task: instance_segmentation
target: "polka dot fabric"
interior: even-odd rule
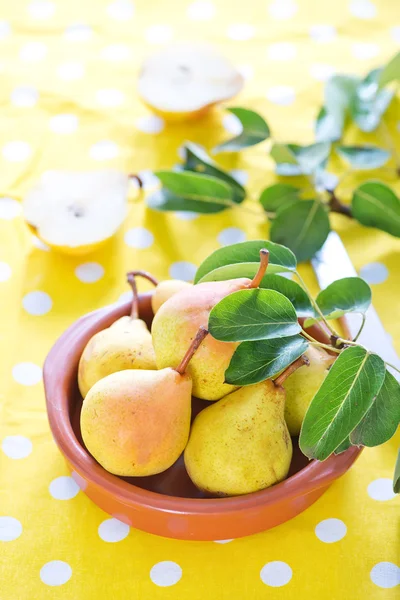
[[[335,72],[364,72],[391,57],[400,43],[400,22],[397,3],[392,0],[344,0],[328,3],[317,0],[256,0],[244,3],[221,0],[134,0],[18,0],[3,3],[0,19],[0,130],[0,550],[0,600],[30,599],[91,600],[110,597],[116,600],[235,598],[317,600],[323,598],[398,599],[400,578],[397,519],[400,504],[390,488],[399,434],[382,447],[364,451],[354,467],[305,513],[275,529],[248,538],[199,543],[170,540],[146,534],[101,511],[84,495],[85,481],[67,469],[48,429],[40,370],[51,344],[73,321],[91,310],[131,298],[124,272],[137,268],[149,270],[157,277],[191,279],[202,259],[215,249],[238,241],[265,238],[269,231],[256,205],[247,202],[248,210],[203,217],[189,212],[165,214],[148,211],[142,202],[131,202],[128,219],[112,244],[86,257],[65,257],[56,254],[29,232],[22,221],[19,199],[47,171],[54,169],[118,169],[142,176],[146,193],[158,183],[152,172],[176,164],[183,141],[190,139],[209,148],[239,131],[236,118],[218,109],[199,122],[169,125],[161,117],[152,115],[136,96],[135,83],[144,56],[170,40],[204,38],[216,43],[236,64],[246,79],[245,90],[232,104],[252,107],[264,114],[278,139],[303,143],[313,141],[312,123],[323,96],[323,81]],[[374,304],[400,353],[399,241],[383,233],[363,228],[337,215],[333,220],[359,273],[372,287]],[[222,155],[221,162],[257,198],[262,188],[275,180],[263,145],[236,155]],[[398,114],[391,110],[387,121],[400,151]],[[350,197],[354,182],[348,177],[342,185],[344,197]],[[303,273],[313,287],[312,271],[304,265]],[[131,198],[137,197],[138,189],[131,185]],[[382,144],[373,134],[367,141]],[[142,291],[150,288],[140,281]]]

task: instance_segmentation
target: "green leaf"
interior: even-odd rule
[[[225,265],[215,269],[204,275],[198,283],[221,281],[245,277],[246,278],[253,279],[257,272],[259,267],[259,263],[252,262],[250,263],[238,263],[229,265]],[[268,263],[267,274],[273,274],[285,272],[289,272],[292,270],[282,266]]]
[[[315,200],[305,200],[290,205],[283,208],[279,211],[272,223],[270,231],[270,237],[274,242],[285,245],[293,251],[299,262],[307,261],[312,258],[317,251],[321,248],[329,233],[330,229],[329,218],[325,207],[319,202]]]
[[[357,87],[350,106],[350,115],[362,131],[367,132],[374,131],[379,124],[394,95],[393,90],[379,89],[378,85],[379,79],[382,69],[378,68],[373,70],[361,81]]]
[[[237,136],[227,141],[220,144],[213,149],[213,153],[228,152],[235,152],[240,150],[261,143],[270,137],[270,130],[268,125],[260,115],[254,111],[238,107],[236,108],[228,108],[229,111],[238,118],[243,128],[241,133]]]
[[[315,313],[309,297],[302,287],[294,281],[285,278],[276,274],[266,274],[263,278],[259,287],[263,289],[271,289],[279,292],[288,298],[295,308],[296,312],[299,317],[304,317],[316,314]]]
[[[274,144],[270,154],[277,164],[277,173],[283,175],[288,175],[311,174],[320,167],[324,166],[329,156],[331,146],[329,142],[319,142],[306,146],[302,146],[295,144]]]
[[[346,115],[352,100],[356,91],[356,88],[360,81],[360,78],[346,75],[335,75],[327,81],[325,88],[325,99],[324,106],[328,114],[332,116],[337,126],[342,129],[344,125]]]
[[[354,169],[374,169],[382,166],[390,159],[390,153],[387,151],[372,145],[366,145],[362,146],[336,146],[336,152],[344,159],[351,164]]]
[[[232,188],[233,194],[232,198],[234,202],[240,203],[244,199],[246,194],[245,190],[232,176],[217,165],[201,146],[191,142],[184,143],[185,162],[182,168],[187,171],[191,171],[215,177],[225,182]]]
[[[354,192],[352,200],[352,216],[365,226],[377,228],[397,237],[400,237],[400,200],[392,190],[384,184],[378,181],[368,181],[357,188]]]
[[[316,301],[323,314],[328,317],[336,319],[349,312],[355,312],[364,314],[368,309],[371,303],[371,290],[368,284],[362,279],[358,277],[348,277],[337,280],[333,282],[318,294]]]
[[[262,192],[259,200],[266,212],[274,213],[285,206],[298,200],[300,189],[288,184],[277,183],[266,188]]]
[[[358,346],[353,346],[345,349],[337,358],[310,404],[302,426],[299,443],[302,451],[306,456],[320,460],[326,460],[350,434],[370,408],[383,383],[385,376],[385,364],[381,358]]]
[[[344,452],[352,446],[350,445],[352,445],[349,437],[348,437],[335,449],[334,454],[338,455]]]
[[[350,438],[353,445],[373,447],[383,444],[391,438],[395,433],[400,423],[400,385],[392,374],[386,371],[384,382],[378,394],[374,399],[370,408],[358,425],[351,433]]]
[[[297,334],[301,329],[298,323],[295,309],[288,299],[280,293],[273,290],[257,289],[248,289],[235,292],[222,299],[210,312],[208,328],[212,336],[221,341],[249,341],[291,336]]]
[[[393,490],[396,494],[400,493],[400,448],[399,451],[395,467],[393,482]]]
[[[380,74],[379,81],[379,86],[382,87],[394,80],[400,80],[400,51],[389,61],[383,69]]]
[[[297,265],[295,256],[289,249],[282,246],[266,240],[257,240],[255,241],[243,242],[220,248],[215,251],[205,259],[198,269],[195,276],[194,282],[199,283],[209,273],[222,267],[236,265],[240,263],[253,263],[257,271],[260,261],[260,250],[264,248],[269,249],[269,270],[271,265],[281,265],[282,271],[289,270],[294,271]],[[256,270],[252,276],[255,276]]]
[[[247,341],[240,344],[233,355],[229,366],[225,373],[225,381],[230,384],[242,386],[249,385],[260,382],[277,374],[288,366],[295,360],[301,356],[307,349],[309,344],[300,334],[295,336],[257,341]]]
[[[317,142],[331,142],[336,141],[340,139],[342,135],[343,123],[337,121],[333,115],[329,113],[325,107],[321,107],[316,119],[315,124],[315,135]]]

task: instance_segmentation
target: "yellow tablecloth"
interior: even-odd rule
[[[361,72],[390,58],[400,43],[400,14],[396,0],[338,0],[329,3],[316,0],[222,1],[101,0],[1,0],[0,5],[0,147],[0,321],[0,415],[2,448],[0,455],[0,600],[85,599],[145,600],[149,599],[258,598],[389,600],[399,597],[399,499],[391,495],[391,479],[399,436],[380,448],[364,451],[356,465],[309,510],[275,530],[227,543],[191,543],[157,538],[109,519],[74,484],[48,430],[40,368],[52,343],[78,316],[116,300],[127,290],[123,274],[136,266],[150,270],[157,276],[191,278],[195,268],[210,251],[228,242],[268,236],[263,217],[240,211],[188,220],[188,215],[167,215],[146,210],[142,202],[132,204],[129,217],[113,246],[81,260],[55,255],[31,237],[21,218],[18,200],[46,170],[115,168],[142,173],[150,185],[147,170],[176,163],[178,148],[186,138],[211,146],[228,135],[233,123],[221,110],[197,124],[169,126],[151,116],[136,96],[136,79],[142,58],[161,43],[174,39],[204,38],[219,45],[240,67],[247,78],[246,88],[235,104],[257,107],[266,117],[277,139],[304,142],[313,140],[312,121],[322,97],[322,81],[335,70]],[[335,221],[357,269],[372,285],[374,302],[400,353],[399,241],[383,233],[365,229],[338,216]],[[273,179],[271,163],[262,147],[220,160],[248,182],[254,195]],[[390,127],[396,135],[396,114],[391,110]],[[346,181],[343,194],[350,193],[352,182]],[[311,271],[305,267],[305,274],[312,281]]]

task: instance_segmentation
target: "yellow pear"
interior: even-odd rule
[[[315,394],[321,385],[328,372],[328,369],[335,359],[322,349],[311,346],[305,353],[310,363],[308,369],[300,368],[287,378],[284,385],[286,393],[285,414],[285,418],[289,431],[292,436],[298,436],[300,433],[301,426],[308,408]]]
[[[157,474],[169,468],[179,457],[186,445],[189,436],[191,412],[191,377],[184,372],[192,356],[207,334],[207,330],[200,330],[176,370],[168,367],[159,371],[151,370],[127,370],[114,373],[98,381],[90,390],[83,403],[80,422],[83,440],[89,452],[107,471],[120,476],[145,476]]]
[[[78,382],[80,391],[83,398],[97,381],[113,373],[127,369],[156,369],[155,356],[150,332],[145,322],[138,318],[138,298],[135,280],[133,275],[128,273],[128,280],[133,290],[133,298],[131,315],[120,318],[108,328],[97,333],[90,339],[84,350],[80,359],[78,371]]]
[[[280,384],[268,379],[260,383],[240,388],[202,411],[196,418],[192,426],[189,440],[184,453],[185,466],[192,481],[198,488],[216,495],[238,495],[251,493],[271,486],[283,480],[288,474],[292,456],[292,443],[284,418],[285,390]]]
[[[183,289],[188,289],[186,288],[192,287],[192,284],[182,280],[171,279],[173,280],[168,280],[162,281],[158,284],[153,293],[151,301],[153,313],[156,314],[160,307],[171,297]]]
[[[159,368],[176,365],[180,358],[199,328],[208,326],[208,320],[211,309],[222,299],[232,293],[243,289],[257,287],[266,271],[268,263],[268,251],[264,249],[260,251],[261,260],[259,269],[253,280],[246,278],[241,278],[223,281],[201,283],[184,289],[169,298],[158,310],[153,320],[152,327],[152,334],[157,366]],[[209,334],[187,369],[193,379],[193,396],[211,401],[217,400],[234,390],[235,386],[225,383],[225,372],[229,365],[233,354],[238,344],[233,342],[220,342]]]

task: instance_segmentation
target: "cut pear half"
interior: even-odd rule
[[[29,191],[22,203],[25,220],[37,236],[45,243],[56,250],[68,254],[85,254],[95,250],[115,234],[126,218],[129,177],[123,173],[105,170],[89,172],[49,171],[42,177],[42,181]]]
[[[147,58],[142,66],[138,82],[138,92],[145,104],[158,114],[163,116],[167,120],[183,120],[200,116],[216,103],[227,100],[239,93],[243,86],[244,80],[242,76],[225,56],[221,54],[214,46],[203,43],[187,43],[174,44],[164,48]]]

